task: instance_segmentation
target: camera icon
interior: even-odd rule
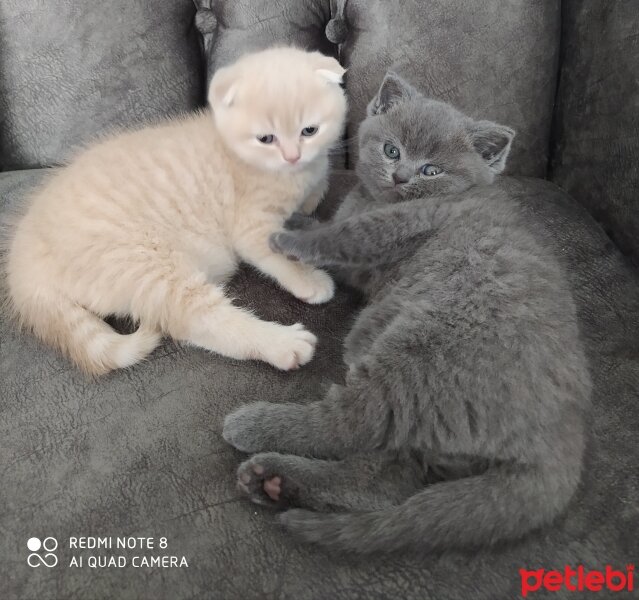
[[[42,540],[36,537],[32,537],[27,542],[28,549],[31,553],[28,557],[27,561],[30,567],[35,568],[42,565],[50,568],[55,567],[58,563],[58,558],[54,553],[58,547],[58,543],[56,539],[52,537],[47,537]]]

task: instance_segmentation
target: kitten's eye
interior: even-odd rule
[[[398,148],[390,143],[386,143],[384,146],[384,152],[386,156],[394,160],[396,160],[400,158],[400,152]]]
[[[272,144],[275,140],[275,136],[271,134],[267,135],[257,136],[258,141],[265,145]]]
[[[308,126],[310,127],[305,127],[302,131],[302,136],[308,137],[312,137],[313,136],[318,132],[319,128],[318,126]]]
[[[427,164],[422,166],[420,170],[423,175],[430,177],[438,175],[443,173],[443,169],[435,165]]]

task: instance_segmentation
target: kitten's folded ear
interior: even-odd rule
[[[369,104],[367,108],[367,115],[371,116],[387,112],[391,107],[401,102],[413,97],[418,93],[413,87],[397,74],[392,71],[388,71],[375,98]]]
[[[316,51],[312,56],[313,65],[317,73],[329,82],[336,84],[342,84],[344,75],[346,70],[335,58],[324,55]]]
[[[489,121],[481,120],[483,121],[475,121],[470,125],[469,130],[475,150],[479,153],[486,162],[491,170],[496,174],[500,173],[505,169],[506,161],[510,151],[513,139],[515,135],[515,131],[508,127]]]
[[[210,105],[214,108],[221,105],[230,106],[233,102],[236,90],[237,76],[236,70],[232,67],[222,67],[215,72],[210,84],[208,98]]]

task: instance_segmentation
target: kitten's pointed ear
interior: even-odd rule
[[[208,98],[210,105],[214,108],[221,105],[226,106],[231,106],[235,97],[237,82],[237,74],[232,67],[224,67],[217,70],[213,77],[210,85]]]
[[[469,130],[474,148],[482,157],[489,167],[495,174],[499,174],[505,169],[506,161],[510,151],[513,139],[515,135],[515,131],[508,127],[489,121],[482,120],[473,122],[470,126]]]
[[[388,71],[375,98],[368,105],[367,112],[369,116],[385,113],[393,106],[412,97],[416,94],[416,90],[396,73],[392,71]]]
[[[314,53],[313,61],[313,65],[318,75],[326,79],[329,83],[342,84],[344,75],[347,71],[335,58],[324,55],[320,53]]]

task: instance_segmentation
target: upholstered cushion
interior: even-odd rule
[[[309,365],[293,373],[280,373],[262,364],[235,361],[167,342],[144,363],[93,381],[27,334],[18,334],[0,317],[0,529],[0,578],[3,600],[60,600],[104,598],[249,600],[269,598],[285,600],[496,600],[521,597],[519,570],[583,565],[597,569],[609,564],[622,569],[639,555],[637,532],[639,485],[637,430],[639,426],[639,278],[584,210],[550,183],[534,180],[503,182],[529,208],[531,227],[550,234],[554,249],[564,262],[576,299],[595,386],[588,454],[583,483],[568,511],[556,524],[518,544],[501,547],[491,552],[449,553],[443,556],[399,556],[364,558],[336,555],[298,543],[277,526],[272,513],[249,503],[235,491],[235,469],[244,456],[224,443],[219,433],[225,413],[254,400],[307,402],[321,397],[328,383],[343,376],[340,345],[356,308],[343,289],[328,306],[304,306],[252,271],[244,270],[233,280],[232,295],[261,314],[285,322],[302,321],[319,335],[318,354]],[[68,536],[167,536],[167,551],[69,550]],[[87,555],[185,555],[189,568],[88,568]],[[0,213],[19,202],[41,178],[40,172],[0,173]],[[32,536],[54,536],[61,542],[58,568],[29,568],[26,540]],[[346,177],[333,191],[341,198],[353,179]],[[72,555],[85,556],[83,568],[68,568]]]
[[[232,62],[244,53],[263,49],[276,44],[292,44],[304,49],[319,50],[328,55],[335,55],[336,49],[325,37],[324,30],[330,18],[330,0],[194,0],[198,8],[196,23],[203,37],[209,79],[216,69]]]
[[[362,119],[367,104],[379,85],[386,69],[392,67],[425,93],[435,98],[451,102],[464,111],[477,117],[491,119],[517,129],[517,136],[509,162],[509,173],[543,176],[546,170],[558,55],[560,15],[558,0],[531,2],[504,0],[469,2],[465,0],[409,0],[398,2],[383,0],[334,0],[334,19],[326,31],[333,41],[340,42],[340,58],[348,69],[347,86],[351,107],[350,121],[354,126]]]
[[[604,2],[600,0],[564,0],[564,14],[562,63],[552,170],[552,179],[580,200],[602,224],[617,245],[639,265],[639,3],[635,0]]]
[[[54,164],[63,161],[75,147],[99,133],[118,127],[140,123],[193,109],[202,101],[201,61],[198,50],[197,33],[192,24],[195,9],[191,0],[110,0],[106,2],[86,2],[82,0],[0,0],[0,169],[21,168]]]

